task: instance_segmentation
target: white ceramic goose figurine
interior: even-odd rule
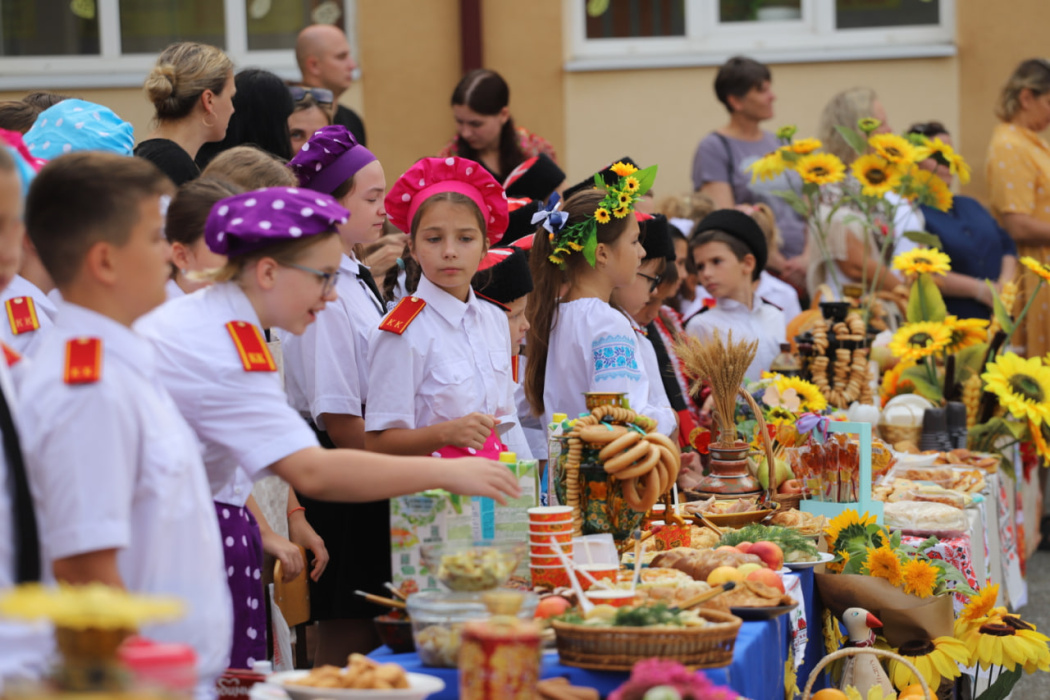
[[[885,694],[896,692],[878,658],[872,654],[860,654],[847,659],[844,666],[840,689],[845,690],[846,686],[852,686],[857,689],[862,697],[867,697],[869,690],[880,684]],[[873,614],[862,608],[855,607],[845,610],[842,619],[847,631],[849,646],[860,647],[870,647],[874,645],[875,635],[871,628],[882,628],[882,623]]]

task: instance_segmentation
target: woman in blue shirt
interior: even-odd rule
[[[951,208],[947,213],[926,205],[921,206],[927,231],[938,236],[943,245],[944,251],[951,259],[952,271],[942,278],[937,278],[949,313],[960,318],[990,318],[992,307],[992,295],[985,280],[989,280],[999,288],[1014,277],[1017,261],[1016,246],[1008,234],[979,202],[969,197],[955,194]],[[938,122],[912,125],[908,133],[920,134],[932,140],[937,138],[951,146],[951,138],[944,126]],[[953,178],[947,161],[939,153],[919,164],[922,168],[935,173],[950,186]]]

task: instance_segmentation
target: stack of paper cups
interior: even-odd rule
[[[567,560],[572,560],[573,550],[573,509],[568,506],[542,506],[528,509],[530,571],[533,585],[551,588],[566,587],[570,585],[569,578],[556,549],[552,545],[551,540],[553,536]]]

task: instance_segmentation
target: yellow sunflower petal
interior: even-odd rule
[[[868,142],[878,155],[892,163],[914,163],[919,153],[918,149],[906,139],[896,134],[877,134],[870,137]]]
[[[1020,261],[1024,266],[1037,275],[1045,282],[1050,283],[1050,265],[1047,265],[1029,256],[1020,257]]]
[[[898,270],[910,275],[926,273],[944,275],[951,270],[951,261],[949,256],[941,251],[934,249],[927,249],[919,248],[902,253],[894,257],[892,265],[894,270]]]
[[[795,164],[795,168],[804,182],[820,185],[837,183],[843,179],[845,174],[845,166],[839,158],[829,153],[814,153],[801,157]]]
[[[1050,422],[1050,367],[1045,367],[1039,357],[1024,359],[1012,353],[1005,353],[987,364],[985,373],[980,376],[986,383],[986,390],[996,394],[1001,405],[1017,418],[1027,418],[1034,426]]]

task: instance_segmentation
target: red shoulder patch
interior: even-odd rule
[[[10,299],[4,303],[8,320],[13,334],[17,335],[39,329],[40,325],[33,299],[27,295]]]
[[[64,372],[64,382],[71,385],[95,383],[101,379],[102,349],[102,341],[98,338],[81,337],[72,339],[67,342]]]
[[[427,304],[423,299],[413,296],[408,296],[401,299],[397,305],[387,316],[379,326],[380,330],[391,332],[399,335],[403,334],[408,327]]]
[[[273,372],[278,370],[263,336],[258,327],[251,323],[242,321],[231,321],[225,325],[236,347],[245,371],[252,372]]]
[[[9,346],[5,343],[0,342],[0,348],[3,352],[3,360],[9,368],[12,367],[22,359],[22,355],[17,351]]]

